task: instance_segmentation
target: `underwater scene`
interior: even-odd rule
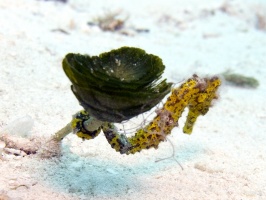
[[[252,199],[257,200],[266,199],[266,109],[264,105],[266,97],[266,1],[262,0],[211,0],[145,0],[103,0],[93,1],[71,0],[19,0],[8,1],[0,0],[0,95],[1,99],[0,128],[0,200],[110,200],[151,200],[218,200],[222,199],[247,200]]]

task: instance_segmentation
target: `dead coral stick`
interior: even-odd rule
[[[53,139],[59,142],[60,141],[66,136],[70,133],[72,132],[72,128],[71,123],[68,123],[65,127],[60,130],[53,135]]]

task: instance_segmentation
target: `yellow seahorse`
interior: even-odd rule
[[[189,79],[177,88],[173,88],[171,94],[167,99],[162,108],[156,111],[157,115],[150,123],[143,128],[141,128],[136,132],[134,136],[128,138],[123,134],[119,134],[114,124],[112,123],[100,121],[91,116],[84,110],[77,113],[72,120],[72,129],[78,136],[84,139],[92,139],[98,135],[102,129],[111,147],[122,154],[133,154],[144,149],[148,149],[152,147],[157,149],[160,142],[164,141],[167,135],[171,133],[172,129],[178,125],[178,121],[186,107],[188,107],[189,111],[183,130],[184,133],[191,134],[198,115],[205,115],[208,111],[211,105],[212,100],[217,98],[217,88],[221,85],[221,81],[218,77],[206,78],[201,79],[197,75],[193,75],[193,77]]]

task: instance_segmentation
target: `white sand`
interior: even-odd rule
[[[49,137],[71,120],[72,114],[81,109],[70,89],[70,82],[62,70],[61,61],[68,52],[83,53],[94,55],[123,46],[132,46],[139,47],[162,58],[166,66],[165,75],[169,80],[178,83],[194,74],[212,76],[223,72],[228,69],[244,75],[257,77],[261,85],[256,89],[239,88],[223,84],[220,90],[220,98],[206,116],[200,117],[191,136],[181,133],[184,118],[169,138],[175,147],[175,159],[184,167],[183,171],[174,159],[168,159],[155,163],[157,159],[172,155],[172,145],[168,142],[162,143],[158,150],[146,150],[134,155],[121,155],[112,149],[102,134],[93,140],[83,142],[73,134],[63,140],[62,149],[63,156],[59,159],[42,160],[35,156],[16,156],[6,155],[6,160],[0,161],[0,199],[46,199],[170,199],[174,200],[181,199],[266,199],[266,110],[265,106],[266,92],[266,2],[262,0],[231,1],[219,0],[171,0],[167,1],[151,0],[134,0],[103,0],[91,1],[73,0],[66,4],[51,2],[27,0],[0,0],[0,90],[1,104],[0,123],[2,128],[11,125],[13,120],[29,115],[34,119],[34,126],[30,135],[34,137],[44,136]],[[104,32],[96,26],[87,26],[88,22],[109,12],[121,12],[121,19],[129,17],[123,30],[132,34],[128,36],[118,33]],[[149,33],[136,33],[133,28],[149,29]],[[70,34],[52,31],[59,28],[65,30]],[[17,130],[24,129],[18,126]]]

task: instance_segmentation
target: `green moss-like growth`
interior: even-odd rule
[[[165,67],[159,57],[151,54],[147,54],[144,50],[138,48],[128,47],[124,47],[96,56],[91,56],[71,53],[66,55],[63,61],[63,67],[66,74],[72,83],[72,90],[81,104],[87,112],[98,120],[112,122],[120,122],[131,118],[149,110],[161,101],[165,95],[169,93],[171,89],[171,83],[167,83],[166,80],[160,80]]]
[[[252,77],[242,76],[244,75],[234,73],[226,72],[222,74],[226,81],[231,84],[234,85],[241,87],[257,88],[259,85],[259,84],[258,80]]]

